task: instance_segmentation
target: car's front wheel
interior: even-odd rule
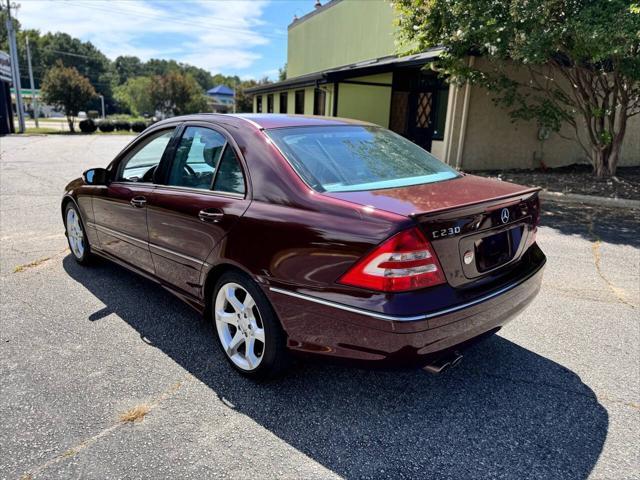
[[[91,255],[90,248],[82,221],[78,211],[74,204],[70,202],[66,205],[65,212],[65,222],[66,234],[68,241],[69,247],[75,260],[81,264],[87,264],[91,259]]]
[[[244,375],[259,379],[270,378],[282,372],[288,364],[289,357],[287,352],[285,335],[273,309],[265,295],[253,281],[239,272],[227,272],[218,280],[214,289],[212,308],[216,332],[222,349],[232,366]]]

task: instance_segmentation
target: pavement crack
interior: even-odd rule
[[[59,454],[25,472],[21,478],[31,478],[41,473],[48,468],[62,461],[73,457],[90,447],[109,434],[118,430],[127,425],[133,423],[126,419],[120,418],[117,422],[107,427],[96,434],[83,440]],[[195,377],[189,374],[181,380],[172,385],[164,391],[154,400],[145,404],[148,410],[145,415],[152,412],[155,409],[163,402],[180,390],[184,384],[190,381]]]
[[[48,257],[44,257],[33,261],[28,263],[19,265],[14,268],[13,273],[20,273],[28,269],[41,265],[58,256],[67,252],[68,250],[66,247],[65,249],[55,254]]]
[[[604,274],[601,267],[601,240],[594,230],[594,219],[592,214],[589,218],[588,232],[594,240],[592,244],[592,250],[596,271],[598,275],[606,284],[613,295],[618,301],[635,309],[638,306],[625,299],[625,290],[618,287],[611,282]]]
[[[606,284],[612,293],[620,302],[629,306],[634,309],[638,307],[637,306],[625,299],[625,290],[620,288],[615,285],[606,277],[602,271],[601,264],[601,253],[600,251],[601,241],[602,240],[598,239],[592,243],[592,251],[594,259],[595,268],[599,276]]]

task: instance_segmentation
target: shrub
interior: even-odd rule
[[[131,127],[131,126],[130,122],[121,120],[118,120],[114,122],[114,124],[115,130],[120,131],[129,131]]]
[[[97,130],[97,126],[95,122],[91,119],[86,119],[79,122],[79,127],[82,133],[92,133],[96,131]]]
[[[131,123],[131,130],[135,132],[139,133],[145,130],[147,126],[145,122],[140,121],[136,121]]]
[[[114,125],[112,122],[105,120],[106,121],[101,121],[98,126],[101,132],[110,132],[114,131]]]

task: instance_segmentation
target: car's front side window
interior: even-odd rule
[[[174,132],[174,127],[160,132],[153,136],[136,149],[134,153],[127,159],[123,162],[118,179],[119,181],[136,182],[151,182],[155,171],[162,158],[164,152]]]
[[[191,126],[186,128],[177,148],[167,184],[169,185],[205,189],[211,189],[216,169],[226,142],[225,137],[218,132],[207,128]]]

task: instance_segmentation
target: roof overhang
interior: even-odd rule
[[[399,57],[395,55],[359,62],[341,67],[303,75],[282,81],[253,87],[244,91],[249,94],[267,93],[295,88],[319,85],[329,83],[336,83],[350,78],[387,72],[394,69],[404,67],[418,67],[426,64],[438,57],[445,50],[441,47],[436,47],[417,54]]]

